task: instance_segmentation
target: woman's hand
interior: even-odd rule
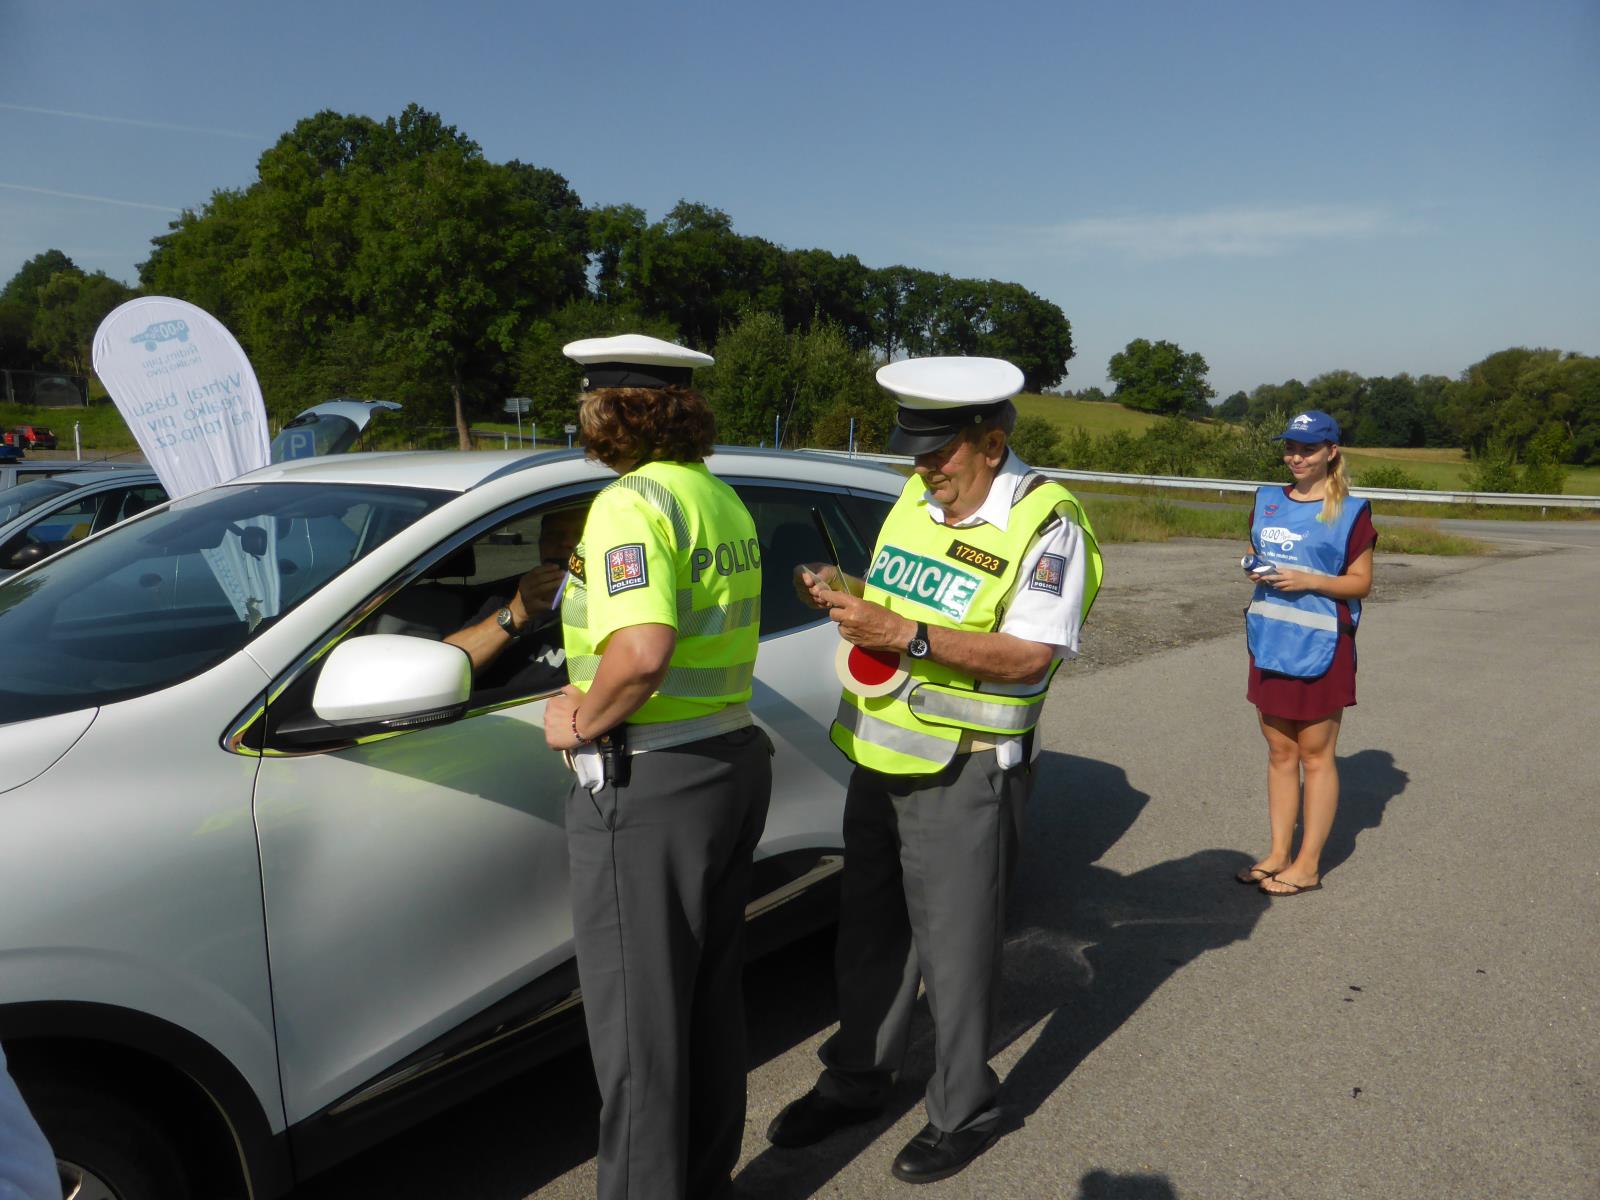
[[[559,692],[548,699],[544,714],[544,726],[547,745],[551,750],[570,750],[578,747],[580,743],[573,733],[573,719],[584,693],[573,685],[568,684]]]
[[[1294,594],[1318,591],[1327,577],[1280,567],[1271,573],[1260,577],[1259,581],[1278,592]]]

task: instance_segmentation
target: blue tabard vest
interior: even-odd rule
[[[1247,645],[1258,669],[1297,678],[1313,679],[1324,675],[1332,664],[1339,634],[1337,600],[1315,593],[1283,594],[1260,582],[1246,614]],[[1343,574],[1349,535],[1358,516],[1369,502],[1347,497],[1335,522],[1325,523],[1319,520],[1322,502],[1300,502],[1288,499],[1282,486],[1268,486],[1257,490],[1251,528],[1258,555],[1281,567],[1333,577]],[[1360,601],[1349,600],[1352,635],[1360,617]]]

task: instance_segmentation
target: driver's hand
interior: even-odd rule
[[[565,569],[556,565],[540,564],[524,574],[518,582],[517,593],[530,618],[536,621],[553,607],[557,588],[566,573]]]

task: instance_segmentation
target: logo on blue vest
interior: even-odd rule
[[[1268,527],[1261,530],[1258,535],[1261,542],[1267,544],[1281,546],[1285,552],[1292,553],[1298,541],[1303,540],[1305,535],[1283,527]]]

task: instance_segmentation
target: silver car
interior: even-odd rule
[[[615,477],[573,452],[356,455],[282,463],[150,511],[87,539],[0,584],[0,637],[9,663],[0,683],[0,1037],[14,1074],[61,1157],[86,1174],[85,1196],[170,1200],[203,1195],[279,1196],[306,1176],[581,1039],[562,816],[569,772],[542,744],[543,699],[557,684],[464,669],[464,654],[437,640],[475,619],[537,561],[543,514],[584,501]],[[775,789],[749,909],[753,947],[769,946],[829,920],[836,895],[846,763],[826,739],[837,698],[835,627],[792,595],[791,565],[831,559],[858,573],[903,479],[889,471],[816,456],[721,451],[708,464],[739,491],[757,521],[766,578],[753,708],[776,744]]]
[[[78,469],[24,482],[0,493],[0,580],[87,536],[165,502],[168,496],[155,473],[147,468]]]

